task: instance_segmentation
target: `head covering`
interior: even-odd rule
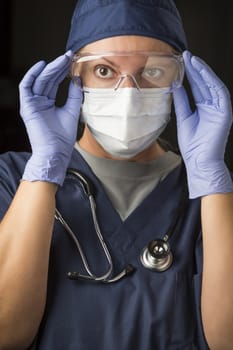
[[[71,27],[67,44],[67,50],[71,49],[73,52],[77,52],[79,49],[88,44],[105,38],[122,35],[140,35],[155,38],[163,41],[169,44],[181,52],[187,48],[186,36],[183,27],[181,18],[173,0],[79,0],[75,8],[71,23]]]

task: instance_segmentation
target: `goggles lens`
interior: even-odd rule
[[[162,88],[166,87],[170,88],[175,85],[177,87],[181,86],[184,74],[184,67],[182,55],[166,54],[155,52],[144,52],[126,53],[118,52],[116,53],[90,53],[75,55],[72,61],[71,71],[71,75],[74,80],[78,77],[80,77],[83,83],[83,85],[91,88],[111,88],[116,89],[121,86],[126,78],[131,80],[131,84],[135,84],[137,88]]]

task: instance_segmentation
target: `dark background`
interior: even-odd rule
[[[11,150],[18,151],[30,150],[28,139],[19,115],[18,90],[18,85],[24,74],[33,64],[42,59],[49,61],[65,52],[65,45],[69,30],[70,19],[77,0],[42,0],[38,1],[26,0],[0,0],[0,41],[1,45],[0,60],[0,153]],[[178,0],[176,2],[182,16],[188,39],[190,52],[201,57],[213,68],[216,74],[226,83],[233,97],[233,17],[229,1],[199,0],[194,1]],[[233,131],[231,131],[226,152],[226,161],[231,170],[233,170]],[[165,134],[171,142],[176,143],[175,123],[174,118]],[[61,89],[58,99],[61,104],[66,96]]]

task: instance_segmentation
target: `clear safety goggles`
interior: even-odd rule
[[[117,90],[120,87],[133,86],[140,90],[143,88],[167,88],[180,87],[182,83],[184,75],[184,66],[182,54],[169,54],[157,52],[138,51],[134,52],[109,52],[87,53],[81,53],[74,56],[72,60],[71,71],[71,76],[74,81],[78,78],[81,78],[83,86],[91,88],[108,88]]]

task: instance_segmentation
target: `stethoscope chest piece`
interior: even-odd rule
[[[143,250],[140,257],[142,263],[145,268],[155,271],[160,272],[167,270],[171,265],[173,260],[172,252],[171,254],[169,243],[162,239],[155,239],[157,240],[152,240]]]

